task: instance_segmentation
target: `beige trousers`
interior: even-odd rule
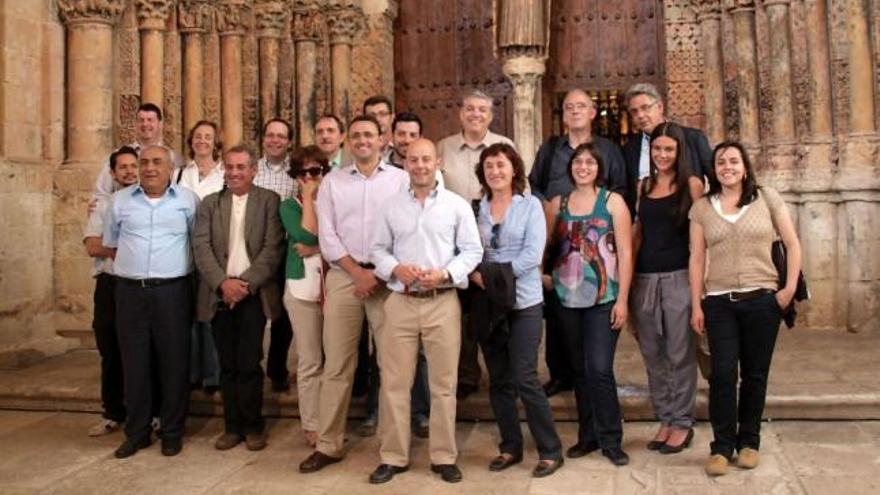
[[[317,450],[330,457],[342,457],[345,427],[350,404],[353,377],[357,362],[357,353],[364,315],[368,320],[370,329],[376,340],[381,335],[384,314],[383,304],[389,293],[383,284],[369,298],[363,299],[356,296],[353,281],[344,270],[335,267],[328,271],[325,283],[326,293],[323,328],[324,367],[321,380]]]
[[[456,411],[456,393],[461,337],[461,310],[456,290],[448,290],[432,298],[416,298],[393,292],[385,302],[386,320],[377,343],[379,353],[381,378],[379,421],[381,440],[380,456],[381,463],[404,467],[409,464],[411,388],[413,384],[420,341],[426,354],[431,402],[429,425],[429,456],[433,464],[455,464],[457,456],[455,433]]]
[[[301,421],[302,429],[308,431],[318,431],[320,381],[323,367],[323,349],[322,332],[323,316],[320,306],[317,302],[308,301],[296,298],[289,291],[285,290],[283,301],[290,319],[295,339],[295,347],[297,355],[297,379],[298,405]]]

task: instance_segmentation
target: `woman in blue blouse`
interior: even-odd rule
[[[522,160],[510,144],[498,143],[488,147],[481,154],[476,173],[484,193],[478,213],[478,227],[485,252],[483,264],[471,275],[471,282],[485,291],[487,286],[493,287],[489,324],[480,341],[490,378],[490,401],[501,433],[500,454],[490,463],[489,470],[500,471],[522,461],[523,443],[516,401],[518,395],[525,407],[528,424],[537,446],[540,461],[532,472],[534,477],[543,477],[554,473],[563,463],[560,440],[556,431],[548,401],[537,376],[537,355],[541,338],[543,297],[540,268],[546,237],[546,229],[540,200],[525,192],[526,176]],[[512,279],[515,283],[515,295],[503,311],[495,303],[499,281]],[[471,317],[475,317],[473,307]]]

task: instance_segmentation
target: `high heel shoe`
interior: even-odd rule
[[[678,453],[689,447],[693,439],[694,433],[693,428],[689,428],[688,433],[684,441],[678,445],[674,446],[666,443],[659,447],[659,452],[662,454],[673,454]]]

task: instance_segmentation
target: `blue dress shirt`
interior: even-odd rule
[[[194,223],[197,206],[199,202],[198,195],[186,188],[172,183],[163,196],[153,203],[140,185],[136,184],[119,191],[113,195],[103,233],[103,245],[117,249],[114,265],[117,276],[133,279],[160,278],[174,278],[188,275],[193,269],[190,235]]]

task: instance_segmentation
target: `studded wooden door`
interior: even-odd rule
[[[492,96],[495,102],[495,118],[491,128],[493,132],[510,136],[512,132],[512,104],[511,85],[501,71],[501,65],[494,55],[494,24],[491,0],[406,0],[399,2],[400,10],[395,26],[395,95],[397,111],[409,110],[417,113],[424,122],[424,134],[431,139],[439,139],[460,130],[458,107],[461,95],[469,90],[478,89]]]
[[[561,128],[561,101],[566,91],[575,88],[587,90],[597,104],[598,114],[594,123],[594,131],[619,142],[630,129],[622,97],[628,86],[638,82],[654,83],[660,91],[664,91],[664,58],[663,5],[661,0],[554,0],[551,9],[551,37],[547,71],[544,82],[545,119],[544,134],[559,133]]]

